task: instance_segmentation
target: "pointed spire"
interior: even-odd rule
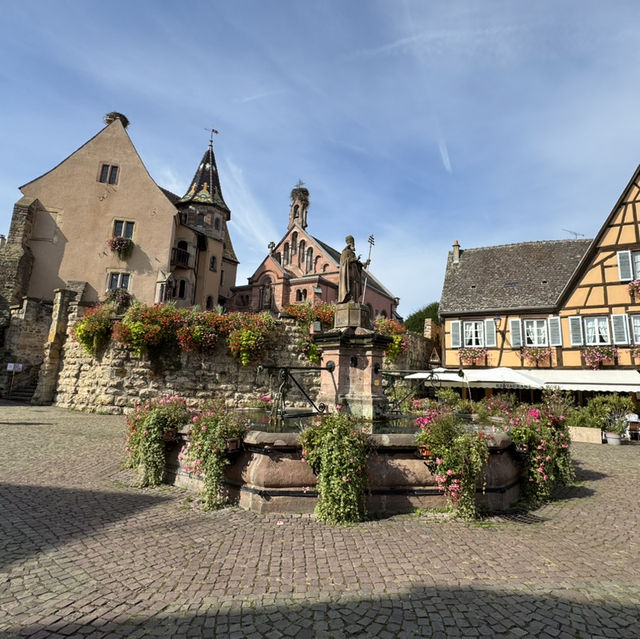
[[[181,203],[197,203],[214,205],[223,210],[229,213],[229,209],[224,200],[222,195],[219,177],[213,149],[212,141],[210,141],[209,146],[202,159],[195,174],[188,191],[179,201]]]

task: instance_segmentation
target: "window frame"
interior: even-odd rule
[[[117,185],[119,181],[120,173],[119,169],[119,165],[115,164],[111,164],[104,162],[100,164],[100,168],[98,174],[98,182],[105,184],[112,185]]]
[[[133,235],[135,230],[135,221],[123,219],[115,219],[113,223],[113,227],[112,231],[113,237],[123,237],[127,239],[133,239]],[[118,233],[118,225],[122,226],[120,227],[120,233]]]
[[[545,347],[549,346],[549,338],[547,320],[544,318],[528,318],[523,320],[523,347]],[[528,329],[533,325],[533,333],[531,340]]]
[[[609,345],[611,344],[611,328],[608,316],[594,316],[596,315],[583,317],[584,337],[584,344],[588,346]],[[597,338],[602,335],[601,331],[601,327],[606,327],[606,341]],[[595,324],[592,332],[596,338],[594,341],[590,336],[589,324]]]
[[[462,344],[465,348],[472,347],[484,347],[484,332],[485,328],[483,320],[468,320],[463,322],[462,329]],[[468,339],[468,334],[467,327],[472,327],[472,334],[470,334],[471,339]]]
[[[107,279],[106,292],[114,290],[122,289],[127,291],[131,291],[131,279],[132,281],[131,273],[126,271],[107,271]],[[116,286],[111,286],[114,276],[116,279]],[[126,285],[123,285],[123,282],[126,278]]]

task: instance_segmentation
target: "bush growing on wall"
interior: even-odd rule
[[[71,330],[72,337],[75,341],[79,342],[85,351],[93,355],[105,347],[109,340],[111,335],[111,319],[114,313],[114,308],[112,304],[108,303],[100,304],[88,309],[83,317],[75,323]]]

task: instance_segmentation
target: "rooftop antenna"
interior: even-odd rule
[[[206,127],[203,129],[210,132],[210,146],[213,146],[213,135],[215,134],[219,134],[219,131],[215,129],[211,128],[206,128]]]
[[[565,229],[561,229],[564,231],[573,235],[574,237],[574,239],[578,239],[578,237],[584,237],[584,234],[579,233],[571,230]]]

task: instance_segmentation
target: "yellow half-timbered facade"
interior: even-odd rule
[[[449,254],[440,307],[440,313],[444,330],[443,366],[450,369],[488,368],[505,367],[531,373],[544,380],[544,371],[575,371],[557,375],[547,374],[547,379],[565,380],[560,386],[584,390],[579,383],[587,378],[576,371],[618,371],[634,383],[635,368],[640,367],[640,166],[595,238],[554,241],[530,242],[465,250],[456,242]],[[615,379],[608,373],[608,384],[600,384],[600,390],[626,390],[615,386]]]

